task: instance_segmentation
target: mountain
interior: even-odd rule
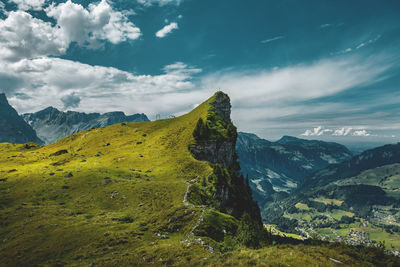
[[[174,266],[264,266],[266,262],[273,266],[334,266],[338,262],[351,266],[364,265],[368,266],[400,263],[396,257],[386,255],[378,248],[355,249],[338,244],[316,243],[273,236],[263,228],[258,207],[252,198],[249,184],[241,176],[235,148],[237,132],[230,119],[230,104],[228,95],[219,92],[189,113],[179,117],[151,122],[119,123],[107,127],[90,129],[74,134],[52,144],[40,147],[14,144],[0,144],[0,257],[4,266]],[[271,245],[276,242],[291,242],[295,245]]]
[[[382,166],[400,162],[400,143],[397,144],[387,145],[372,149],[364,152],[354,157],[350,160],[339,164],[333,164],[324,169],[317,172],[306,180],[303,186],[307,188],[325,185],[338,180],[354,176],[366,170],[371,169]]]
[[[239,161],[244,175],[248,175],[250,179],[255,198],[260,203],[275,191],[280,192],[292,192],[298,185],[302,183],[307,176],[314,172],[334,163],[338,163],[351,158],[352,154],[345,146],[335,143],[312,140],[307,140],[286,136],[275,142],[271,142],[260,138],[253,134],[239,132],[236,148],[239,156]]]
[[[51,107],[45,109],[34,113],[27,113],[22,115],[23,119],[35,129],[39,137],[47,144],[53,143],[74,133],[93,128],[99,128],[122,122],[144,122],[149,120],[145,114],[136,114],[127,116],[122,112],[111,112],[102,114],[96,113],[89,113],[89,114],[71,111],[63,112]]]
[[[30,142],[34,142],[40,144],[44,142],[38,138],[33,128],[29,125],[20,117],[16,111],[8,102],[5,94],[1,92],[0,97],[0,143],[4,142],[21,144]]]
[[[308,236],[317,235],[324,239],[344,242],[354,245],[369,245],[384,241],[387,249],[397,251],[400,255],[400,143],[367,150],[347,161],[329,166],[312,174],[294,195],[267,204],[262,211],[265,222],[277,225],[282,230],[299,233]]]
[[[55,143],[41,147],[28,147],[12,144],[0,144],[0,216],[1,220],[0,237],[1,241],[0,255],[5,265],[88,265],[92,262],[96,265],[139,265],[147,263],[184,265],[196,258],[199,263],[202,258],[196,255],[211,254],[223,242],[225,234],[238,235],[238,242],[250,246],[259,246],[264,234],[258,205],[252,200],[250,189],[240,175],[240,169],[235,151],[236,129],[231,122],[229,97],[220,92],[189,113],[180,117],[152,122],[120,123],[103,128],[91,129],[74,134]],[[183,250],[190,254],[177,260]],[[200,125],[201,135],[193,134]]]

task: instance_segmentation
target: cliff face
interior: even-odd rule
[[[204,126],[209,128],[207,131],[209,135],[203,136],[197,140],[196,146],[191,147],[191,151],[196,159],[210,162],[216,164],[220,164],[226,168],[232,167],[236,159],[236,150],[235,152],[236,139],[229,135],[228,128],[231,128],[235,130],[230,117],[231,111],[231,106],[229,96],[221,92],[216,94],[214,100],[210,103],[211,107],[211,111]],[[234,135],[236,133],[230,133]]]
[[[127,116],[122,112],[111,112],[102,114],[96,113],[89,113],[89,114],[71,111],[63,112],[51,107],[45,109],[35,113],[28,113],[23,115],[23,117],[36,131],[39,137],[47,144],[53,143],[63,138],[75,133],[92,128],[99,128],[122,122],[137,122],[150,121],[145,114],[136,114]]]
[[[214,171],[213,176],[208,179],[212,185],[209,190],[213,200],[213,205],[219,210],[227,213],[239,218],[245,214],[249,214],[253,221],[261,226],[261,218],[258,206],[253,200],[251,190],[248,183],[246,183],[243,177],[240,173],[240,169],[235,148],[237,136],[236,127],[232,124],[230,116],[231,110],[230,98],[225,94],[221,92],[217,92],[210,103],[210,107],[209,112],[205,121],[200,119],[193,134],[195,140],[195,144],[191,145],[189,149],[196,159],[211,162]]]
[[[35,142],[39,144],[43,143],[37,136],[35,131],[20,117],[16,111],[8,102],[5,94],[0,94],[0,142],[18,143],[19,144],[30,142]]]

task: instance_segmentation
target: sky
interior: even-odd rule
[[[246,0],[103,0],[99,1],[77,0],[0,0],[0,92],[5,92],[10,102],[19,113],[34,112],[50,106],[63,110],[94,112],[123,111],[128,114],[144,113],[154,120],[159,113],[163,118],[188,112],[220,89],[231,96],[233,121],[240,131],[251,132],[270,140],[275,140],[284,135],[346,143],[394,143],[400,140],[400,2],[388,0]]]

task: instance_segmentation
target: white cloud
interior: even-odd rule
[[[129,40],[137,39],[141,35],[140,30],[133,23],[129,21],[125,13],[113,10],[109,3],[105,0],[95,4],[90,4],[87,10],[82,5],[73,3],[69,0],[66,2],[58,5],[52,4],[44,10],[48,16],[56,20],[56,26],[50,23],[34,17],[30,14],[21,10],[9,12],[7,18],[3,20],[0,19],[0,58],[8,60],[14,61],[24,58],[31,58],[40,56],[55,55],[61,55],[65,53],[71,42],[76,42],[80,45],[91,46],[98,45],[98,40],[106,40],[114,44]]]
[[[144,6],[148,6],[155,5],[164,6],[170,4],[179,5],[184,1],[182,0],[137,0],[137,2],[144,5]]]
[[[344,54],[359,50],[360,49],[369,45],[373,44],[378,41],[381,37],[381,35],[379,35],[375,37],[375,38],[367,40],[367,41],[359,43],[359,44],[353,47],[350,47],[341,51],[334,53],[331,54],[333,55]]]
[[[336,27],[340,27],[344,25],[344,23],[339,23],[335,24],[327,23],[328,24],[323,24],[319,26],[320,29],[331,28]]]
[[[72,42],[77,42],[82,45],[93,42],[97,39],[103,40],[107,40],[115,44],[125,41],[129,39],[133,40],[139,38],[141,34],[140,29],[128,20],[127,16],[121,12],[113,10],[107,0],[103,0],[96,4],[90,4],[86,10],[82,5],[73,3],[69,0],[67,2],[57,5],[53,4],[45,9],[47,15],[52,18],[56,19],[58,28],[62,37],[69,43]]]
[[[353,132],[352,135],[353,136],[363,136],[365,137],[370,136],[372,135],[365,130],[357,130]]]
[[[313,130],[308,129],[303,133],[300,135],[305,136],[322,136],[326,135],[337,136],[356,136],[361,137],[361,136],[365,137],[372,136],[371,134],[364,129],[355,129],[354,131],[353,127],[344,127],[336,129],[332,129],[326,128],[322,126],[319,126],[312,129]]]
[[[278,36],[276,37],[275,37],[268,39],[263,40],[260,42],[264,44],[279,40],[284,38],[284,36]]]
[[[219,89],[229,94],[232,100],[234,121],[241,129],[255,132],[264,126],[263,134],[266,138],[275,126],[282,134],[282,124],[296,129],[289,134],[296,134],[299,128],[305,129],[309,125],[325,125],[328,114],[336,116],[339,111],[346,115],[357,114],[359,107],[348,107],[339,103],[320,103],[318,99],[337,94],[355,87],[370,85],[384,78],[383,73],[390,67],[377,58],[365,59],[350,57],[333,58],[306,65],[300,65],[271,70],[260,70],[251,72],[235,71],[230,70],[197,77],[201,70],[179,62],[164,67],[160,75],[137,75],[110,67],[92,66],[62,59],[46,57],[33,58],[0,64],[0,86],[3,78],[11,85],[9,93],[10,101],[20,112],[31,112],[53,105],[61,109],[68,105],[79,111],[92,112],[122,110],[127,113],[144,112],[151,116],[158,114],[181,114],[192,109],[194,105],[202,102]],[[363,131],[362,125],[367,125],[364,120],[354,125],[344,127],[330,119],[330,128],[319,127],[303,132],[308,136],[320,136],[324,135],[349,136],[355,131]],[[354,117],[351,121],[357,121],[360,117]],[[350,134],[348,128],[355,129]],[[323,120],[317,117],[321,115]]]
[[[200,73],[200,69],[193,68],[179,62],[165,67],[164,73],[157,75],[137,75],[109,67],[93,66],[63,59],[43,57],[44,58],[26,59],[17,62],[9,63],[0,66],[0,72],[16,74],[20,82],[15,91],[19,94],[9,94],[11,103],[16,107],[19,112],[26,112],[35,111],[51,105],[61,109],[68,108],[73,108],[80,111],[91,112],[123,110],[128,113],[144,112],[150,115],[159,113],[164,114],[180,113],[191,109],[190,104],[198,103],[200,99],[205,99],[209,96],[208,92],[193,91],[195,86],[192,80],[193,75]],[[18,96],[25,95],[24,99]]]
[[[371,39],[365,42],[360,43],[359,45],[354,48],[357,50],[361,48],[374,43],[378,41],[381,37],[381,35],[379,35],[373,39]]]
[[[319,126],[317,127],[316,127],[311,130],[307,130],[302,134],[300,135],[305,136],[321,136],[325,134],[326,133],[330,133],[334,130],[328,129],[323,128],[325,127]]]
[[[65,53],[68,45],[63,39],[59,31],[49,23],[33,17],[30,14],[23,11],[12,11],[5,20],[0,20],[0,58],[11,60],[16,60],[22,58],[29,58],[44,55],[59,55]]]
[[[349,133],[354,129],[350,127],[348,128],[342,127],[344,128],[336,129],[332,135],[335,136],[345,136],[349,135]]]
[[[45,3],[45,0],[9,0],[10,2],[14,2],[18,7],[21,10],[42,10],[43,7]]]
[[[355,57],[341,57],[322,60],[308,65],[300,65],[271,70],[262,70],[249,72],[243,71],[231,71],[214,73],[203,79],[203,87],[208,88],[220,88],[228,92],[237,108],[272,108],[285,114],[287,107],[299,106],[303,109],[303,102],[329,96],[360,86],[369,85],[382,79],[381,74],[390,67],[379,63],[381,59],[375,58],[361,60]],[[313,105],[309,104],[304,111],[297,110],[291,114],[294,114],[314,109]]]
[[[171,22],[173,23],[168,24],[158,31],[157,31],[155,35],[159,38],[163,38],[172,32],[173,30],[178,29],[178,24],[175,22]]]

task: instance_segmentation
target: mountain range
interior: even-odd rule
[[[273,192],[280,192],[291,193],[301,184],[302,184],[307,176],[316,171],[324,168],[331,164],[339,163],[352,158],[352,154],[345,146],[335,143],[312,140],[306,140],[288,136],[284,136],[280,140],[273,142],[260,138],[254,134],[239,132],[236,147],[243,174],[249,176],[255,199],[259,202],[260,206]]]
[[[53,107],[49,107],[45,109],[34,113],[27,113],[22,115],[23,119],[36,131],[39,138],[47,144],[53,143],[72,134],[92,128],[99,128],[122,122],[144,122],[149,120],[145,114],[136,114],[127,116],[122,112],[110,112],[102,114],[98,113],[90,113],[88,114],[80,112],[71,111],[63,112]]]

